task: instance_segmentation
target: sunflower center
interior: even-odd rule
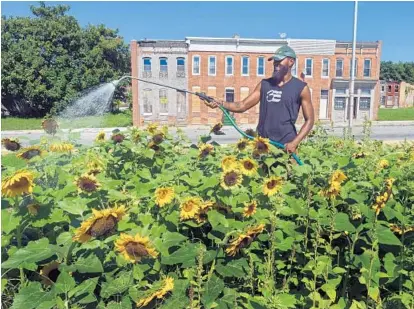
[[[207,156],[210,152],[211,151],[207,148],[203,149],[201,154],[203,157]]]
[[[276,180],[272,180],[267,183],[267,187],[268,189],[272,189],[276,187],[277,183],[277,182]]]
[[[255,205],[254,204],[250,204],[248,207],[248,213],[250,213],[254,211],[255,207]]]
[[[153,139],[154,143],[158,144],[162,142],[163,140],[163,135],[161,134],[157,134],[153,136]]]
[[[99,218],[94,222],[89,231],[89,234],[94,237],[97,237],[102,236],[108,234],[113,231],[115,227],[117,222],[116,218],[112,216],[108,216],[108,217]]]
[[[20,149],[20,144],[16,142],[12,141],[8,141],[5,145],[7,150],[14,151],[16,151]]]
[[[17,190],[18,189],[23,189],[29,187],[29,182],[27,178],[23,177],[24,178],[21,178],[17,181],[13,183],[12,188]]]
[[[29,150],[23,153],[22,156],[22,157],[26,159],[30,159],[38,155],[40,155],[40,151],[36,149],[32,150]]]
[[[249,161],[245,161],[243,165],[244,165],[244,168],[248,170],[252,170],[254,167],[253,163]]]
[[[238,175],[236,172],[230,172],[226,174],[224,178],[224,181],[227,186],[233,186],[237,183]]]
[[[96,190],[97,188],[96,183],[90,180],[86,179],[82,179],[80,183],[80,185],[81,189],[88,192],[92,192]]]
[[[139,243],[135,242],[129,242],[125,247],[126,250],[128,254],[129,255],[135,258],[135,260],[139,260],[138,261],[143,257],[148,255],[148,251],[147,251],[146,247]]]
[[[58,277],[60,273],[60,272],[57,268],[52,270],[51,270],[47,276],[51,281],[56,282]]]
[[[239,249],[244,248],[250,245],[253,239],[250,237],[244,237],[242,241],[240,243],[238,247]]]
[[[183,205],[183,209],[185,212],[189,212],[193,210],[195,206],[194,202],[188,201],[190,202],[188,202]]]
[[[159,151],[160,149],[160,147],[159,146],[154,144],[155,145],[152,145],[149,147],[155,151]]]
[[[260,151],[266,151],[267,149],[267,145],[264,143],[260,141],[258,142],[257,143],[257,149]]]
[[[246,147],[246,143],[244,142],[242,142],[238,144],[238,149],[240,150],[244,150]]]
[[[166,190],[161,190],[159,193],[159,198],[163,199],[167,197],[168,193],[168,191]]]

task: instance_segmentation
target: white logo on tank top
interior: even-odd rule
[[[281,101],[282,91],[273,90],[269,90],[266,95],[266,98],[268,102],[273,102],[277,103]]]

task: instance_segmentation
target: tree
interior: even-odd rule
[[[63,109],[84,90],[103,82],[107,82],[118,78],[126,73],[130,72],[129,49],[116,30],[108,29],[104,25],[90,26],[83,29],[74,17],[67,15],[70,7],[65,5],[47,6],[41,1],[39,7],[31,6],[31,11],[35,17],[2,17],[2,104],[13,116],[31,116],[42,117],[49,113],[56,113]]]
[[[388,61],[382,61],[381,64],[380,75],[380,79],[385,80],[395,81],[399,82],[404,81],[408,83],[414,84],[414,62],[409,62],[401,63],[403,62],[395,63]]]

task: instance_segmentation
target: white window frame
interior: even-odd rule
[[[217,57],[214,55],[209,55],[208,58],[208,76],[216,76],[217,74]],[[211,74],[210,72],[211,58],[214,58],[214,74]]]
[[[152,58],[147,56],[143,56],[145,57],[142,57],[143,68],[143,72],[152,72]],[[150,60],[150,70],[148,71],[145,70],[145,60],[148,59]]]
[[[163,115],[167,115],[169,114],[169,110],[168,105],[169,105],[168,94],[168,89],[166,88],[163,88],[159,89],[159,105],[164,104],[160,102],[161,96],[161,91],[165,91],[165,97],[167,101],[166,105],[167,107],[167,111],[166,113],[164,112],[159,111],[161,112],[158,114],[165,116]],[[161,108],[159,109],[161,110]]]
[[[233,76],[234,74],[234,57],[230,55],[226,55],[225,58],[225,75],[228,76]],[[228,67],[227,61],[228,59],[232,59],[232,63],[231,67],[232,71],[231,74],[228,74],[227,69],[227,65]]]
[[[192,75],[200,75],[201,73],[201,56],[199,55],[193,55],[192,60]],[[199,72],[197,73],[194,72],[194,67],[195,69],[194,64],[195,62],[194,61],[197,56],[199,59]]]
[[[335,77],[343,78],[344,76],[344,59],[342,58],[338,58],[336,59],[335,60]],[[337,75],[338,65],[338,60],[340,60],[342,64],[341,67],[341,72],[342,72],[341,76],[339,76]]]
[[[305,61],[305,76],[308,77],[312,77],[313,75],[313,58],[306,58]],[[307,73],[307,61],[310,60],[311,60],[311,73],[309,76]]]
[[[241,57],[241,76],[249,76],[250,70],[250,57],[245,55]],[[244,58],[247,58],[247,73],[245,74],[243,73],[243,69],[244,65],[243,62]]]
[[[330,73],[330,59],[328,58],[323,58],[322,61],[321,74],[321,78],[327,79],[328,77],[329,79]],[[324,68],[324,61],[327,60],[328,64],[328,72],[326,76],[324,74],[323,76]]]
[[[229,90],[233,90],[234,100],[234,101],[229,103],[233,103],[235,102],[235,88],[233,87],[225,87],[224,96],[224,100],[226,103],[226,91]]]
[[[257,71],[256,69],[257,76],[265,76],[266,72],[265,63],[265,57],[263,56],[259,56],[257,59]],[[263,74],[259,74],[259,60],[262,59],[263,59]]]
[[[291,71],[293,76],[297,77],[298,75],[298,59],[295,59],[294,64],[292,67]]]
[[[143,106],[142,104],[143,114],[145,116],[149,116],[153,114],[154,110],[154,106],[155,105],[151,104],[151,111],[153,112],[149,113],[145,113],[144,110],[145,112],[145,94],[152,94],[153,89],[149,88],[145,88],[143,92]],[[151,97],[147,98],[150,100],[151,100]]]
[[[363,72],[363,76],[364,78],[368,78],[371,77],[372,73],[372,60],[369,58],[365,58],[364,61]],[[368,59],[369,63],[369,75],[367,76],[366,77],[365,72],[366,66],[365,68],[365,63]]]

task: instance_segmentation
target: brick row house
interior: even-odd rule
[[[267,60],[281,45],[288,45],[294,49],[298,58],[293,70],[293,75],[307,82],[311,90],[316,119],[338,122],[348,121],[349,86],[352,52],[352,43],[331,40],[279,39],[249,39],[236,36],[230,38],[189,37],[181,41],[131,41],[132,75],[153,81],[196,92],[203,92],[209,95],[232,102],[241,100],[249,95],[260,81],[271,76],[273,69],[272,61]],[[136,81],[133,85],[133,102],[134,126],[149,121],[154,121],[173,124],[212,124],[223,119],[219,109],[210,109],[195,95],[186,95],[168,88],[166,96],[160,87]],[[358,42],[356,50],[356,65],[353,118],[357,121],[362,121],[366,118],[376,120],[380,99],[380,87],[379,76],[381,49],[381,42]],[[244,113],[234,115],[238,124],[258,124],[259,104]]]
[[[406,82],[386,81],[381,80],[380,83],[381,90],[380,91],[381,95],[380,106],[382,108],[397,108],[414,107],[414,85],[410,84]]]

